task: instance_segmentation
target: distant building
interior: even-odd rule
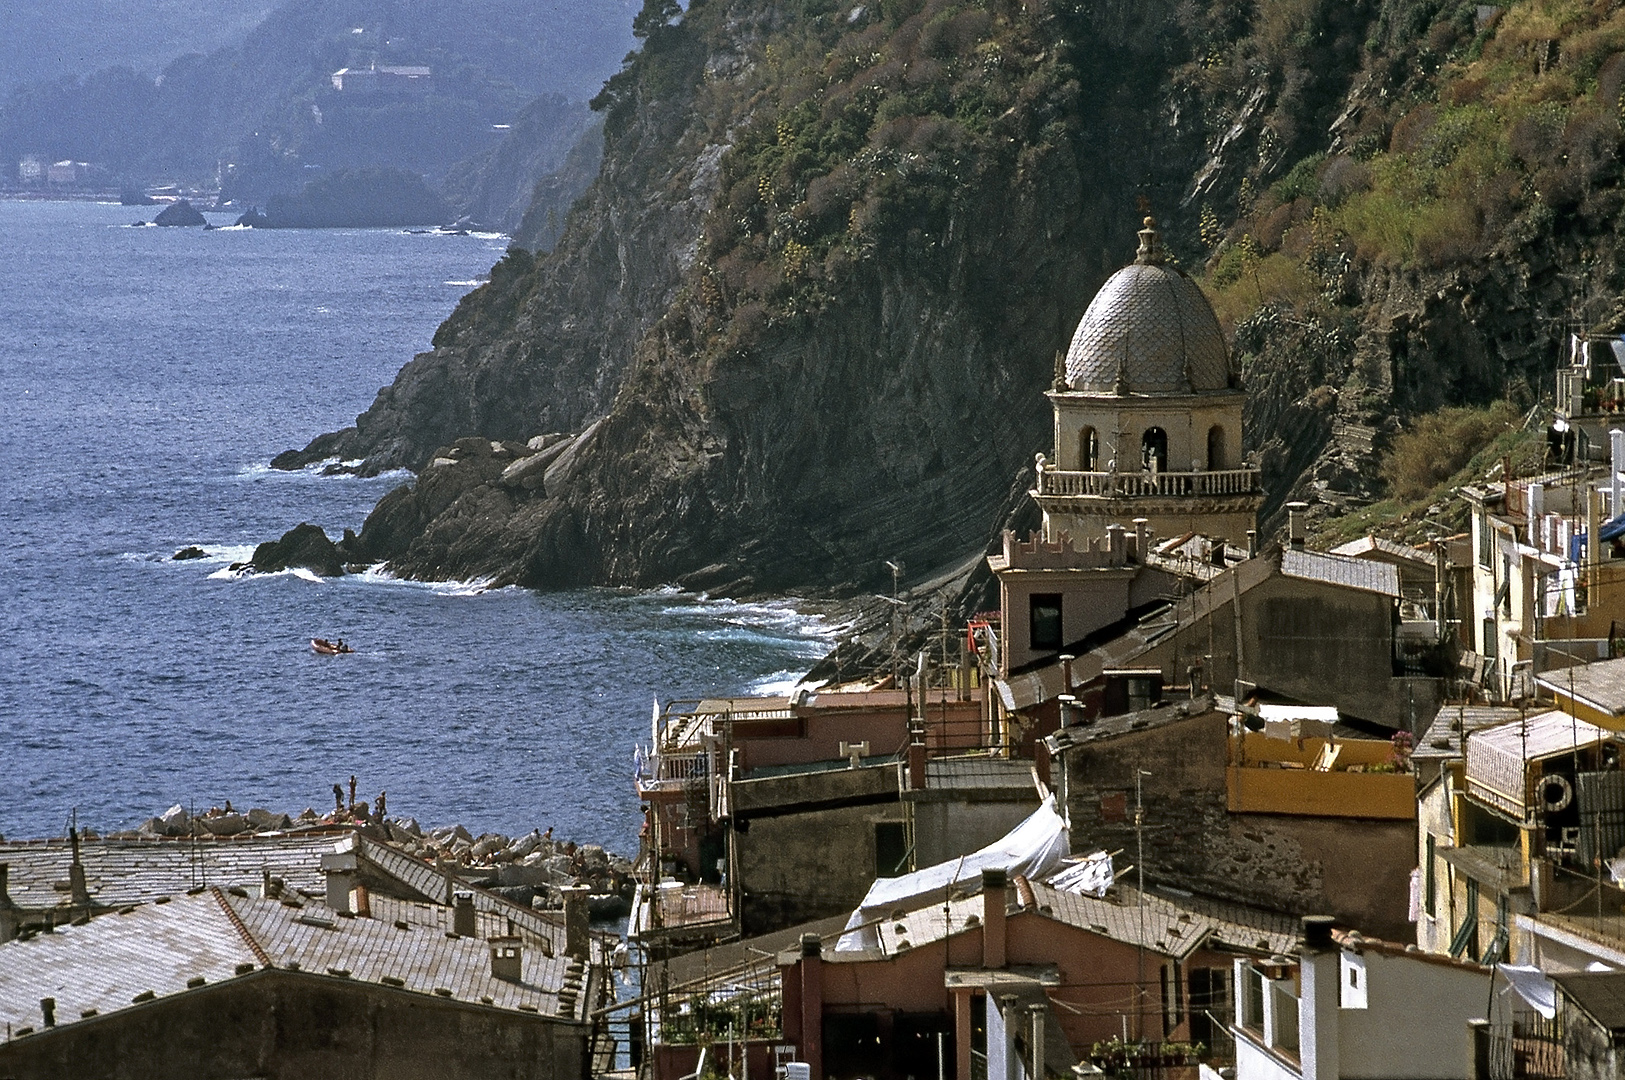
[[[374,65],[364,68],[341,68],[329,77],[334,91],[355,95],[383,94],[418,95],[430,93],[433,88],[432,69],[427,66]]]
[[[22,184],[30,186],[38,186],[45,182],[47,163],[40,155],[26,155],[19,161],[17,171],[18,179]]]

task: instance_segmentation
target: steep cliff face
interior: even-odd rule
[[[1264,465],[1270,516],[1288,497],[1311,492],[1332,508],[1370,499],[1382,440],[1405,415],[1539,381],[1548,321],[1572,298],[1567,260],[1606,258],[1616,212],[1594,185],[1559,215],[1529,209],[1492,254],[1436,247],[1422,260],[1371,248],[1336,213],[1382,163],[1404,111],[1434,96],[1495,28],[1474,27],[1477,7],[1420,0],[1167,3],[912,0],[841,6],[822,0],[700,0],[686,12],[649,0],[640,19],[645,49],[599,96],[605,122],[603,169],[549,256],[512,252],[357,423],[280,460],[291,467],[334,455],[423,470],[419,484],[390,495],[367,524],[356,553],[424,577],[484,575],[529,584],[681,582],[738,591],[867,585],[891,579],[882,561],[900,557],[916,581],[969,563],[1019,499],[1034,450],[1049,449],[1047,389],[1054,361],[1098,283],[1131,257],[1140,213],[1158,211],[1170,248],[1201,272],[1233,337],[1250,392],[1249,447]],[[537,435],[582,431],[569,443]]]

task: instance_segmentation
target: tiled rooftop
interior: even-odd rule
[[[1143,894],[1143,909],[1134,890],[1124,889],[1105,899],[1056,889],[1041,883],[1030,883],[1038,912],[1044,917],[1130,945],[1140,946],[1179,959],[1210,943],[1263,954],[1291,953],[1296,950],[1296,923],[1288,917],[1248,912],[1236,905],[1185,905],[1152,893]],[[877,924],[881,954],[887,956],[977,928],[982,916],[984,898],[979,893],[889,914]],[[840,962],[874,958],[878,955],[872,950],[825,953],[826,957]],[[1011,889],[1012,900],[1019,896],[1019,889]]]
[[[31,938],[0,945],[0,1022],[15,1028],[41,1026],[40,999],[56,999],[58,1024],[70,1023],[92,1009],[104,1014],[128,1007],[148,991],[160,998],[187,991],[199,977],[205,986],[269,966],[367,982],[400,980],[400,989],[429,993],[448,989],[455,1000],[512,1009],[530,1005],[544,1015],[559,1015],[561,990],[570,1016],[587,1010],[581,965],[549,949],[522,929],[522,981],[513,983],[491,977],[488,936],[506,934],[508,922],[495,916],[481,915],[478,938],[450,934],[452,912],[439,906],[373,897],[371,918],[344,918],[311,901],[298,908],[274,899],[248,898],[212,888],[165,903],[145,904]]]
[[[290,889],[321,890],[325,884],[320,868],[320,855],[334,851],[341,834],[328,833],[284,836],[248,836],[233,838],[81,841],[81,855],[89,893],[96,904],[115,907],[182,893],[198,885],[258,887],[266,868]],[[68,898],[67,885],[71,854],[68,841],[49,841],[0,844],[0,861],[10,865],[9,894],[17,905],[33,909],[52,908]]]

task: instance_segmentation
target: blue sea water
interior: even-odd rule
[[[502,832],[554,825],[557,834],[630,852],[640,823],[630,781],[633,744],[648,737],[651,700],[785,685],[827,646],[826,626],[787,603],[740,605],[673,593],[595,590],[549,593],[402,582],[377,573],[325,582],[297,573],[236,579],[224,568],[299,521],[357,529],[373,503],[405,475],[363,479],[271,471],[273,454],[352,421],[503,251],[503,239],[372,230],[282,231],[129,228],[149,211],[104,204],[0,201],[0,835],[60,835],[71,812],[96,829],[127,828],[175,803],[323,809],[353,773],[366,799],[387,788],[390,813]],[[344,637],[360,650],[355,656],[317,657],[307,647],[311,636]],[[174,562],[168,556],[193,543],[209,552],[206,560]]]

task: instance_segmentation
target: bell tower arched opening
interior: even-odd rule
[[[1215,424],[1209,428],[1207,435],[1207,470],[1212,471],[1220,471],[1227,468],[1225,456],[1225,432],[1222,425]]]
[[[1084,426],[1081,431],[1079,437],[1079,449],[1080,471],[1089,472],[1099,471],[1099,441],[1096,429],[1091,426]]]
[[[1142,464],[1145,470],[1159,473],[1168,471],[1168,437],[1166,431],[1160,427],[1152,426],[1142,434]]]

